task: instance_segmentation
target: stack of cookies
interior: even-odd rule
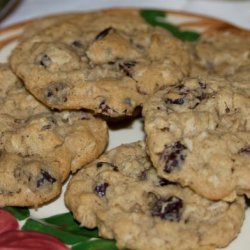
[[[166,30],[148,25],[137,11],[111,11],[80,14],[71,14],[44,20],[26,30],[23,41],[14,49],[10,57],[10,65],[0,66],[0,95],[1,105],[0,114],[1,170],[0,191],[0,205],[31,206],[37,207],[52,200],[59,195],[63,184],[72,172],[65,196],[65,203],[82,226],[90,228],[98,227],[100,236],[116,240],[119,248],[146,250],[152,249],[165,250],[210,250],[227,246],[239,233],[245,214],[245,196],[250,198],[250,87],[250,36],[236,31],[214,32],[205,33],[197,42],[184,42],[176,38]],[[103,154],[108,142],[108,129],[107,120],[124,121],[127,117],[137,117],[141,114],[144,118],[145,140],[119,146]]]

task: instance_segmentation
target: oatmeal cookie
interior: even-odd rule
[[[246,31],[230,30],[223,31],[219,30],[220,31],[211,31],[205,32],[197,42],[192,45],[193,49],[193,64],[193,75],[209,74],[213,73],[224,76],[233,76],[240,68],[250,64],[250,33]]]
[[[149,26],[137,13],[126,11],[108,13],[104,11],[79,15],[75,18],[71,18],[47,28],[23,41],[12,53],[10,61],[13,70],[24,82],[26,86],[33,95],[49,107],[61,110],[68,109],[79,109],[83,108],[92,110],[96,113],[101,113],[110,117],[128,116],[132,115],[136,107],[141,106],[149,95],[161,87],[179,82],[189,71],[189,56],[185,44],[163,29]]]
[[[36,156],[27,156],[23,157],[17,154],[9,153],[5,151],[1,151],[0,162],[0,206],[37,206],[45,203],[51,200],[59,195],[61,190],[62,184],[60,173],[47,161]]]
[[[16,119],[8,115],[0,115],[0,136],[1,148],[10,153],[22,155],[22,156],[37,155],[50,162],[52,166],[53,166],[60,171],[62,181],[68,177],[70,171],[74,172],[78,169],[82,167],[87,163],[99,156],[106,147],[108,134],[106,122],[95,118],[90,114],[83,112],[65,112],[58,113],[44,113],[33,116],[25,120]]]
[[[248,151],[250,135],[250,99],[248,93],[241,88],[237,88],[224,79],[216,77],[211,79],[204,80],[192,78],[185,80],[179,85],[159,91],[153,96],[148,101],[144,107],[143,112],[145,119],[145,131],[147,135],[147,144],[150,157],[155,167],[157,168],[158,174],[172,181],[176,181],[180,183],[184,186],[189,186],[201,195],[213,200],[226,199],[234,199],[236,195],[244,193],[250,195],[249,191],[250,167],[248,159],[249,155]]]
[[[105,148],[108,140],[108,132],[106,122],[96,118],[89,114],[84,112],[65,112],[56,113],[43,113],[32,116],[26,119],[18,119],[6,114],[0,114],[0,149],[3,156],[0,159],[0,170],[1,174],[0,187],[0,206],[35,206],[40,205],[54,198],[60,193],[62,185],[72,171],[74,172],[99,156]]]
[[[213,201],[203,198],[189,189],[181,187],[175,183],[158,177],[146,153],[144,142],[137,142],[120,146],[108,152],[79,172],[70,180],[65,196],[65,202],[81,225],[90,228],[98,227],[100,235],[106,238],[115,239],[119,248],[151,250],[151,249],[168,250],[210,250],[226,246],[239,232],[244,216],[244,203],[243,198],[239,197],[233,202]]]
[[[9,114],[18,119],[24,119],[36,114],[47,112],[50,110],[44,105],[35,99],[25,88],[22,82],[16,77],[7,64],[0,64],[0,114]]]

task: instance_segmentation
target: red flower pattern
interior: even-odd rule
[[[70,249],[61,242],[61,241],[54,237],[49,235],[38,232],[32,231],[22,231],[18,230],[19,226],[17,221],[14,216],[2,209],[0,209],[0,249],[3,250],[45,250],[43,249],[50,250],[68,250]]]

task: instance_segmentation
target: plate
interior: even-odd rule
[[[67,183],[63,186],[63,191],[60,197],[49,204],[38,208],[39,209],[17,208],[11,207],[5,208],[17,218],[21,227],[26,230],[35,230],[52,234],[60,239],[75,250],[80,249],[96,249],[101,250],[110,249],[108,250],[116,249],[114,241],[104,240],[98,237],[97,230],[80,229],[78,224],[74,221],[72,216],[64,205],[63,196]],[[201,33],[208,30],[234,30],[238,32],[245,32],[244,30],[223,21],[205,16],[189,13],[166,10],[158,10],[124,9],[110,9],[102,11],[105,15],[113,11],[124,12],[139,12],[147,22],[154,26],[160,26],[167,29],[177,37],[183,40],[194,41],[199,38]],[[121,124],[117,127],[113,127],[109,129],[110,139],[107,150],[115,147],[123,143],[128,143],[144,139],[143,126],[143,122],[142,117],[138,119]],[[29,25],[33,25],[36,20],[43,20],[43,18],[39,18],[15,24],[0,30],[0,62],[6,62],[11,50],[16,46],[18,42],[23,36],[23,31]],[[250,230],[250,214],[249,209],[246,212],[246,217],[240,234],[225,250],[249,250],[249,237],[248,233]],[[50,16],[51,20],[57,16]]]

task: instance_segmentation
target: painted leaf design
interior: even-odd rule
[[[72,247],[72,250],[116,250],[118,249],[114,241],[110,240],[100,239],[101,238],[97,239],[93,239],[90,241],[81,243],[76,245]]]
[[[182,30],[178,27],[175,25],[171,23],[166,21],[165,17],[167,16],[165,12],[164,11],[154,10],[141,10],[140,13],[141,17],[142,16],[146,22],[153,26],[158,26],[163,28],[167,30],[173,34],[176,37],[182,40],[187,41],[196,41],[200,36],[200,34],[198,32],[190,30]]]
[[[17,250],[25,250],[29,249],[44,250],[44,249],[49,250],[68,250],[69,248],[60,241],[57,239],[49,235],[38,233],[40,232],[31,232],[25,231],[27,232],[16,230],[13,230],[2,233],[0,236],[0,249]]]
[[[41,220],[49,224],[57,226],[58,229],[79,235],[82,235],[88,237],[98,237],[98,230],[96,229],[89,229],[82,227],[80,227],[80,225],[74,218],[72,214],[73,213],[63,213],[65,214],[60,214]]]
[[[19,220],[23,220],[29,217],[30,215],[29,209],[24,207],[4,207],[4,211],[5,210],[9,212]]]
[[[163,11],[157,10],[151,10],[147,9],[149,10],[142,10],[140,11],[140,15],[150,24],[153,26],[157,26],[157,25],[159,21],[160,20],[156,20],[162,17],[165,17],[166,15],[167,14]]]
[[[18,229],[19,226],[17,220],[8,212],[2,209],[0,209],[0,238],[2,237],[1,235],[5,232],[12,230],[14,230]]]
[[[116,246],[115,241],[103,239],[98,237],[98,230],[89,230],[85,228],[80,228],[77,222],[74,221],[73,217],[70,213],[58,215],[43,219],[38,221],[33,219],[28,219],[22,228],[22,230],[32,230],[40,232],[49,234],[61,240],[66,244],[71,245],[72,249],[91,250],[117,250]],[[65,221],[62,219],[65,218]]]
[[[49,234],[61,240],[67,244],[72,245],[76,243],[81,242],[88,241],[89,237],[87,237],[69,232],[62,230],[61,228],[51,224],[46,224],[48,223],[41,221],[43,220],[37,221],[33,219],[28,219],[25,223],[22,228],[22,230],[29,230],[36,231]]]

